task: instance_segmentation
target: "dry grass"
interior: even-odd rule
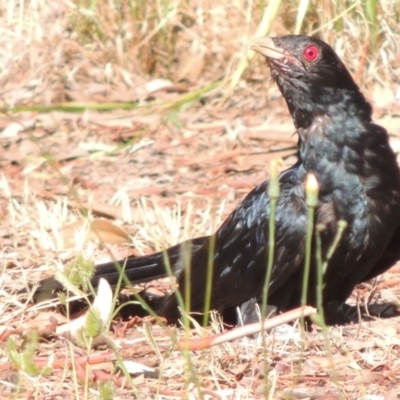
[[[141,101],[148,95],[148,77],[168,79],[182,88],[191,90],[223,78],[247,52],[249,40],[269,30],[276,35],[293,31],[296,23],[297,9],[295,5],[281,5],[270,27],[262,18],[264,10],[260,3],[239,1],[216,4],[210,1],[189,3],[177,0],[172,2],[125,2],[101,0],[97,2],[81,1],[71,2],[67,1],[53,2],[39,0],[20,3],[11,0],[0,6],[2,46],[0,52],[0,71],[1,101],[8,107],[37,104],[51,105],[70,100],[78,102]],[[301,32],[317,34],[332,44],[360,81],[398,82],[398,72],[393,67],[398,59],[398,23],[400,12],[396,1],[383,1],[376,6],[377,33],[372,36],[373,30],[361,1],[349,7],[342,1],[311,2],[302,25]],[[249,79],[253,74],[246,72],[245,77]]]
[[[132,389],[119,387],[114,360],[107,359],[90,367],[51,369],[49,375],[39,375],[26,366],[18,368],[10,363],[10,336],[22,357],[42,359],[101,354],[104,349],[83,350],[56,336],[44,336],[30,346],[32,332],[50,324],[49,315],[40,312],[14,291],[33,283],[81,253],[97,261],[129,254],[144,254],[214,230],[249,189],[266,178],[270,159],[281,158],[283,169],[293,161],[293,128],[275,87],[265,88],[265,65],[255,59],[232,88],[229,83],[246,55],[248,42],[259,32],[269,29],[275,35],[294,31],[298,7],[286,3],[280,7],[271,27],[262,24],[264,10],[261,3],[238,1],[228,3],[198,2],[49,1],[39,0],[19,3],[11,0],[0,5],[0,82],[2,107],[58,105],[63,102],[90,103],[131,102],[144,107],[122,112],[115,103],[110,113],[87,111],[80,114],[27,112],[1,118],[0,143],[4,152],[0,159],[0,240],[2,273],[0,277],[0,395],[13,398],[132,398]],[[317,330],[302,336],[298,327],[286,326],[268,333],[266,360],[258,339],[244,339],[199,352],[183,353],[170,351],[171,337],[199,336],[204,333],[199,327],[187,333],[184,329],[167,330],[150,320],[133,319],[127,323],[117,320],[110,335],[124,360],[136,360],[160,371],[161,378],[134,377],[134,393],[140,398],[262,398],[320,398],[329,392],[332,399],[396,399],[400,380],[398,320],[365,322],[352,326],[329,329],[327,339]],[[398,8],[396,1],[383,1],[378,4],[376,33],[370,26],[361,1],[347,11],[345,1],[311,2],[301,28],[304,33],[315,32],[333,45],[378,107],[375,116],[391,131],[394,149],[399,150],[400,136],[399,106],[395,99],[400,83]],[[81,204],[87,205],[93,218],[107,211],[109,220],[132,236],[132,248],[111,239],[107,246],[72,235],[65,237],[65,228],[82,221]],[[388,272],[379,287],[388,289],[377,294],[367,285],[359,288],[352,299],[380,301],[379,294],[399,295]],[[195,91],[220,80],[227,83],[198,101]],[[220,332],[221,324],[216,316],[207,332]],[[110,374],[100,379],[91,375],[102,370]],[[147,107],[154,98],[159,106]]]

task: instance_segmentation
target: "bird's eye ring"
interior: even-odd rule
[[[312,62],[316,61],[318,58],[320,53],[318,48],[314,45],[309,45],[304,49],[303,54],[306,60]]]

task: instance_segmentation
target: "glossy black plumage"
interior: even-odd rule
[[[323,306],[339,305],[345,301],[356,284],[384,272],[400,257],[400,175],[395,156],[389,145],[386,131],[371,121],[372,110],[347,70],[330,46],[315,38],[291,35],[282,37],[261,39],[254,42],[252,48],[265,56],[272,75],[286,101],[298,135],[298,162],[279,176],[281,193],[277,205],[275,226],[276,238],[273,267],[268,302],[283,311],[299,305],[304,261],[307,218],[304,184],[308,173],[314,173],[320,188],[319,201],[315,214],[315,223],[324,225],[325,229],[321,235],[323,259],[336,233],[338,220],[345,220],[347,225],[342,238],[328,265],[324,278]],[[214,238],[213,269],[211,308],[222,311],[260,296],[265,277],[268,249],[269,199],[267,195],[268,180],[250,192],[217,231]],[[176,275],[181,293],[185,293],[187,280],[183,259],[190,255],[190,310],[203,312],[209,253],[209,237],[201,237],[166,250],[172,269]],[[162,252],[153,255],[127,259],[125,269],[127,277],[132,282],[148,280],[166,274]],[[179,317],[178,304],[174,293],[164,298],[156,311],[160,315],[172,320]],[[94,283],[103,275],[114,285],[119,277],[112,262],[97,267]],[[311,262],[308,303],[315,304],[315,257]],[[58,287],[50,278],[41,283],[39,291]],[[315,52],[310,55],[305,51]]]

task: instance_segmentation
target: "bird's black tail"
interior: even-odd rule
[[[184,264],[181,260],[184,251],[189,251],[190,257],[201,248],[207,245],[209,237],[200,237],[195,239],[178,244],[163,251],[148,255],[136,257],[129,257],[125,259],[113,262],[113,261],[97,265],[94,275],[91,280],[92,287],[97,288],[100,278],[104,278],[112,286],[116,286],[120,278],[121,271],[125,272],[121,283],[140,283],[167,276],[169,270],[175,276],[179,274]],[[52,276],[41,281],[35,293],[33,298],[35,302],[43,301],[55,297],[57,293],[63,290],[63,285]]]

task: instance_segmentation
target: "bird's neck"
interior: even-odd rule
[[[304,163],[307,170],[321,170],[322,164],[329,162],[336,163],[340,162],[347,163],[353,161],[371,141],[365,141],[365,137],[368,133],[368,127],[371,123],[372,108],[355,85],[352,90],[329,88],[322,89],[309,94],[304,94],[294,102],[291,98],[288,103],[299,138],[299,157]]]
[[[297,91],[294,95],[285,96],[286,101],[294,122],[295,127],[299,130],[305,130],[314,124],[316,120],[319,120],[321,116],[328,116],[333,123],[343,124],[343,120],[350,120],[357,119],[363,122],[370,122],[372,117],[372,108],[358,88],[355,84],[351,89],[339,89],[331,87],[316,90],[310,93]]]

